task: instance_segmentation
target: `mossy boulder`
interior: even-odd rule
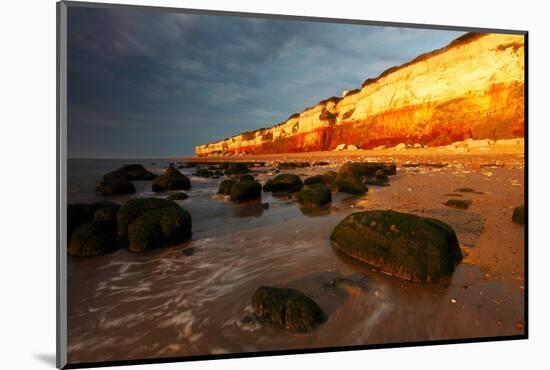
[[[108,196],[119,195],[132,194],[136,192],[135,186],[125,177],[116,178],[104,179],[99,182],[96,188],[97,193],[101,195]]]
[[[359,177],[352,176],[348,175],[339,175],[337,179],[333,183],[333,187],[336,188],[339,192],[356,195],[361,195],[367,192],[368,190],[366,186]]]
[[[400,212],[376,210],[354,213],[348,216],[336,226],[331,235],[331,240],[335,248],[352,257],[374,266],[379,267],[381,271],[409,280],[418,282],[435,281],[454,272],[455,265],[462,260],[462,253],[455,233],[450,226],[438,220]]]
[[[194,174],[194,176],[202,177],[204,178],[208,178],[214,176],[214,172],[209,169],[203,168],[199,168]]]
[[[174,245],[189,240],[191,236],[191,215],[185,210],[177,205],[149,211],[138,217],[128,226],[128,250],[132,252],[141,252],[154,249],[165,246]]]
[[[223,195],[230,195],[232,186],[237,182],[236,180],[232,179],[226,179],[222,181],[221,182],[219,186],[218,193],[218,194]]]
[[[366,185],[385,186],[389,184],[389,180],[388,175],[385,170],[381,169],[378,169],[373,176],[369,177],[366,178],[365,183]]]
[[[106,201],[89,204],[84,204],[80,203],[74,204],[69,204],[67,207],[67,240],[69,240],[74,230],[79,226],[86,223],[90,222],[94,217],[95,212],[103,208],[112,208],[116,211],[121,207],[114,202]]]
[[[234,163],[229,163],[225,172],[226,175],[231,175],[244,174],[249,172],[248,163],[236,162]]]
[[[339,172],[340,176],[349,176],[362,178],[365,177],[371,177],[375,176],[376,172],[380,170],[384,171],[387,175],[392,175],[396,174],[396,165],[394,164],[371,162],[355,163],[349,162],[340,167]]]
[[[269,192],[281,192],[292,193],[300,191],[303,185],[303,183],[299,176],[294,174],[280,174],[274,178],[267,181],[264,187],[264,191]]]
[[[189,197],[186,193],[182,192],[177,192],[179,193],[175,193],[168,196],[167,199],[172,200],[184,200],[189,198]]]
[[[297,195],[299,201],[302,205],[309,206],[317,206],[324,205],[331,202],[332,196],[330,189],[323,183],[314,183],[309,185],[305,185]]]
[[[94,256],[106,254],[119,248],[120,244],[117,238],[115,231],[97,225],[93,223],[87,223],[76,228],[71,237],[67,250],[69,255],[74,256]]]
[[[309,185],[319,183],[324,183],[323,175],[318,175],[310,177],[309,177],[304,180],[304,185]]]
[[[102,205],[97,205],[90,221],[80,224],[70,235],[68,247],[68,253],[73,256],[95,256],[104,254],[120,248],[120,243],[116,234],[117,227],[116,216],[119,205],[104,204]],[[95,205],[88,205],[93,207]]]
[[[230,201],[243,201],[260,198],[261,196],[262,187],[260,183],[256,181],[238,181],[231,186],[230,195]]]
[[[183,174],[174,167],[170,167],[166,169],[164,174],[157,177],[152,185],[152,191],[157,192],[172,190],[189,190],[191,187],[191,183],[188,177]]]
[[[335,183],[339,176],[337,172],[333,171],[327,171],[326,173],[322,175],[323,179],[323,181],[328,187],[333,188]]]
[[[326,321],[327,319],[326,315],[318,304],[298,290],[262,286],[256,290],[252,297],[252,304],[256,318],[261,322],[267,323],[284,329],[301,332],[310,331]]]
[[[128,228],[131,223],[144,214],[157,209],[173,207],[179,207],[179,205],[173,201],[167,199],[157,198],[135,198],[137,199],[132,199],[125,203],[119,210],[117,214],[117,232],[120,237],[126,237],[128,232]]]
[[[140,164],[129,164],[121,167],[114,171],[108,173],[103,176],[104,180],[112,179],[125,178],[131,181],[138,180],[153,180],[156,176],[156,175],[148,171]]]
[[[525,222],[525,207],[524,205],[520,205],[520,206],[514,208],[512,216],[512,221],[519,224],[524,224]]]

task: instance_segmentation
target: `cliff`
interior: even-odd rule
[[[369,149],[380,145],[391,146],[401,143],[413,144],[417,143],[433,146],[443,145],[469,138],[478,139],[502,139],[524,137],[524,36],[517,35],[469,33],[455,40],[445,47],[422,55],[407,63],[387,70],[376,78],[366,80],[360,88],[347,92],[345,96],[326,99],[274,126],[240,134],[220,141],[196,146],[196,154],[200,156],[212,154],[244,153],[255,154],[333,150],[338,144],[353,144],[362,149]]]

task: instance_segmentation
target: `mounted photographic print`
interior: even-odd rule
[[[58,14],[58,366],[67,368],[302,353],[527,338],[527,31],[476,29],[440,26],[72,2],[60,2]]]

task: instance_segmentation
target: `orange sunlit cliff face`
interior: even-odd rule
[[[220,141],[196,146],[196,155],[239,153],[258,154],[333,150],[340,144],[352,144],[365,150],[384,145],[388,147],[401,143],[437,146],[470,138],[479,139],[500,139],[524,137],[524,37],[516,35],[468,33],[445,47],[420,56],[406,64],[388,69],[375,79],[366,80],[361,88],[348,92],[342,97],[334,97],[324,100],[272,127],[244,133]]]

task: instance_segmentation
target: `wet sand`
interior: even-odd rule
[[[506,147],[488,151],[480,150],[462,153],[441,151],[435,148],[395,151],[330,152],[221,158],[200,158],[200,161],[305,161],[330,160],[330,166],[301,168],[288,171],[306,177],[336,169],[347,160],[387,161],[398,163],[397,175],[390,177],[390,185],[383,187],[370,186],[367,194],[358,197],[334,192],[332,207],[317,211],[302,209],[293,197],[276,197],[264,192],[261,201],[236,204],[215,194],[221,179],[204,179],[191,176],[193,187],[188,193],[189,199],[177,202],[191,213],[193,220],[193,241],[143,254],[132,254],[124,250],[95,258],[69,258],[68,275],[69,319],[69,362],[81,362],[341,346],[367,344],[516,335],[524,333],[524,226],[511,222],[512,209],[524,201],[524,168],[523,147]],[[450,278],[434,283],[412,283],[383,274],[338,252],[331,246],[329,237],[334,226],[351,212],[369,209],[391,209],[438,218],[450,224],[456,232],[465,258]],[[297,288],[318,302],[329,317],[326,323],[310,333],[292,333],[251,321],[250,297],[260,285]],[[103,199],[89,190],[95,176],[85,175],[72,191],[69,183],[70,202]],[[473,203],[468,210],[458,210],[442,205],[449,198],[469,199]],[[357,283],[345,289],[336,288],[329,283],[337,276],[346,276]],[[138,192],[132,197],[151,196],[150,182],[135,182]],[[254,167],[260,183],[272,176],[269,167]],[[153,166],[151,162],[141,162],[149,170],[159,173],[168,163],[159,161]],[[471,188],[475,192],[456,192],[460,188]],[[114,201],[123,202],[130,197],[115,197]],[[183,172],[190,175],[194,169],[187,169]],[[426,166],[442,163],[446,166]]]

